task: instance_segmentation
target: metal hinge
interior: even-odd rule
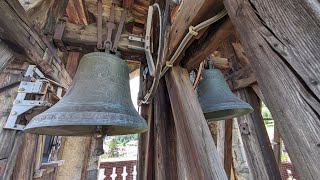
[[[46,99],[46,95],[49,90],[56,93],[56,97],[59,99],[61,98],[62,88],[64,88],[57,83],[45,78],[41,71],[34,65],[29,65],[27,70],[22,81],[21,81],[18,89],[18,93],[15,100],[14,100],[12,108],[6,123],[4,127],[6,129],[23,130],[25,126],[17,123],[18,116],[22,114],[35,107],[42,106],[46,106],[50,107],[52,104],[45,100]],[[42,97],[37,100],[32,100],[26,99],[27,94],[33,94],[38,95]],[[53,83],[56,87],[58,85],[56,91],[53,87]]]

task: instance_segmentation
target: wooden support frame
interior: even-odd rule
[[[234,34],[234,30],[233,26],[231,22],[228,18],[224,18],[225,21],[217,24],[216,27],[209,28],[207,34],[205,34],[199,39],[197,43],[192,45],[188,48],[191,50],[187,52],[181,63],[183,67],[190,71],[194,68],[195,68],[203,61],[208,57],[216,50],[220,47],[220,44],[224,42],[230,35]]]
[[[312,10],[316,7],[304,1],[295,0],[289,1],[266,1],[258,0],[253,2],[246,0],[242,1],[234,0],[224,0],[225,6],[249,58],[250,64],[254,70],[258,82],[266,104],[270,111],[281,134],[287,150],[300,178],[305,179],[317,179],[320,175],[320,170],[315,167],[320,167],[320,155],[319,151],[320,141],[319,101],[320,92],[318,67],[320,67],[320,49],[319,27],[317,23],[320,17],[316,15],[317,10]],[[300,23],[295,23],[297,19],[301,19]]]
[[[277,180],[281,179],[280,171],[276,162],[264,123],[262,117],[260,109],[260,103],[258,98],[254,91],[250,88],[245,88],[238,91],[240,98],[248,103],[254,108],[254,112],[244,116],[237,118],[242,138],[243,143],[246,151],[248,163],[253,179],[268,179]]]
[[[186,176],[189,179],[227,179],[221,160],[219,160],[216,148],[213,141],[211,134],[199,103],[195,95],[186,70],[178,66],[176,66],[171,68],[165,76],[169,94],[172,109],[176,128],[177,137],[178,155],[179,153],[178,163],[179,171],[183,172],[184,177],[178,177],[183,180]]]
[[[155,158],[154,163],[155,161],[155,180],[174,180],[178,179],[177,166],[176,137],[174,121],[171,109],[170,102],[166,86],[164,79],[161,79],[154,99],[154,130],[155,152],[154,154]]]
[[[51,76],[55,81],[60,82],[64,85],[69,85],[71,79],[66,71],[64,66],[61,61],[56,54],[55,50],[50,44],[44,35],[36,30],[28,18],[25,11],[21,5],[18,0],[5,0],[0,2],[0,14],[4,14],[0,18],[0,23],[3,30],[0,33],[0,37],[10,48],[14,50],[15,56],[23,60],[27,59],[38,66],[45,74]]]

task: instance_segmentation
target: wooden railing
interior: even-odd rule
[[[136,160],[118,160],[120,161],[115,161],[101,162],[100,165],[100,173],[102,173],[104,174],[99,177],[99,180],[136,180],[137,174],[137,170],[136,166],[137,162]]]

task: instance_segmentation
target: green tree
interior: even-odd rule
[[[119,157],[120,155],[119,151],[118,142],[116,139],[111,139],[113,140],[109,141],[108,146],[108,152],[106,153],[107,157],[108,158],[112,158]]]

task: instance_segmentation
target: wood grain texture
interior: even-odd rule
[[[221,23],[216,25],[218,26],[210,29],[208,29],[208,33],[203,35],[198,41],[189,47],[184,58],[183,59],[181,63],[183,67],[190,71],[197,66],[219,48],[222,43],[232,34],[234,33],[233,25],[232,25],[230,20],[225,18],[225,22],[219,22]]]
[[[187,71],[179,66],[172,67],[165,76],[175,123],[177,136],[177,143],[179,147],[179,157],[178,166],[184,172],[184,176],[180,176],[179,179],[197,179],[201,180],[216,179],[228,179],[224,171],[221,161],[218,157],[216,148],[215,146],[206,121],[199,103],[191,85]]]
[[[218,5],[221,5],[221,1],[217,0],[199,0],[195,1],[191,0],[184,0],[180,5],[176,13],[175,14],[174,22],[172,24],[170,34],[169,52],[169,56],[173,54],[173,53],[180,43],[185,35],[187,34],[189,26],[193,25],[194,26],[201,22],[201,20],[205,17],[200,17],[200,15],[206,15],[205,12],[209,12],[207,10],[213,9],[217,8]],[[217,13],[219,12],[214,12]]]
[[[1,112],[0,121],[0,159],[5,159],[9,157],[11,153],[13,145],[15,141],[16,131],[14,130],[3,129],[4,126],[10,113],[13,103],[14,100],[17,94],[17,90],[21,80],[28,65],[26,64],[13,64],[13,63],[6,67],[6,68],[0,75],[0,87],[4,87],[9,86],[7,87],[9,88],[3,89],[0,93],[0,108]]]
[[[30,61],[35,64],[44,72],[48,75],[52,77],[55,81],[60,82],[65,85],[69,84],[71,80],[62,63],[60,59],[56,56],[55,52],[48,52],[48,46],[43,39],[42,40],[43,35],[36,32],[26,14],[23,8],[17,0],[9,1],[0,1],[0,14],[4,14],[0,18],[1,29],[3,29],[0,33],[0,38],[7,44],[10,49],[14,50],[15,56],[17,56],[24,60],[26,58]],[[46,51],[49,56],[51,55],[52,59],[50,58],[45,58]]]
[[[264,1],[256,0],[252,4],[247,0],[242,1],[234,0],[223,0],[229,15],[238,33],[251,65],[255,73],[259,86],[265,99],[265,103],[270,110],[282,136],[284,143],[292,161],[301,179],[318,179],[320,172],[316,167],[320,167],[320,153],[319,149],[320,143],[320,123],[319,119],[320,115],[319,71],[319,47],[320,41],[319,34],[319,17],[313,6],[305,1],[291,0],[293,1]]]
[[[161,79],[154,99],[154,128],[155,134],[154,138],[155,144],[155,154],[154,152],[155,160],[155,179],[158,180],[177,180],[177,160],[175,127],[168,94],[166,86],[164,79]]]
[[[246,152],[248,163],[253,179],[265,179],[280,180],[281,178],[280,172],[273,153],[271,145],[266,128],[264,124],[260,109],[260,104],[259,100],[254,91],[250,88],[246,88],[238,91],[239,95],[242,100],[248,102],[253,108],[255,111],[245,116],[237,117],[239,126],[241,132],[242,125],[246,124],[248,128],[249,134],[241,133],[242,141],[244,145]]]
[[[34,159],[36,154],[38,138],[39,135],[25,133],[23,138],[22,145],[21,145],[19,153],[17,155],[16,164],[12,175],[13,179],[22,179],[29,180],[33,179],[34,170]]]
[[[88,25],[87,14],[87,9],[85,9],[85,1],[83,0],[69,0],[66,10],[66,12],[70,22],[73,23],[77,24]]]
[[[83,25],[79,25],[71,23],[66,23],[66,25],[64,33],[62,37],[62,40],[65,46],[68,46],[81,47],[84,51],[85,49],[92,50],[96,47],[97,43],[97,29],[96,24]],[[130,34],[127,32],[123,32],[120,39],[118,46],[119,51],[130,51],[128,48],[129,42],[128,35]],[[102,28],[103,35],[102,33],[102,38],[105,39],[107,35],[106,26],[103,26]],[[131,50],[134,54],[138,54],[132,50]],[[129,43],[133,46],[135,44]]]
[[[224,150],[224,167],[226,174],[229,180],[232,176],[231,172],[232,164],[232,125],[233,127],[232,119],[228,119],[230,120],[225,120],[225,133]]]
[[[8,49],[8,47],[5,43],[0,40],[0,72],[14,59],[13,54],[13,53],[9,47]]]

